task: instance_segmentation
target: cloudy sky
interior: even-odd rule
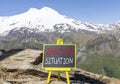
[[[0,16],[10,16],[18,14],[25,12],[31,8],[36,8],[41,9],[43,7],[49,7],[59,12],[59,13],[67,16],[78,20],[92,23],[106,24],[110,23],[108,24],[114,23],[118,21],[120,21],[120,0],[0,0]]]

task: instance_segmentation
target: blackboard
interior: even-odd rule
[[[48,45],[44,45],[43,51],[44,49],[43,56],[43,67],[48,68],[46,67],[54,68],[52,67],[58,68],[56,67],[61,68],[69,68],[76,67],[76,63],[75,65],[76,61],[75,55],[76,53],[76,49],[74,44],[68,45],[62,44],[64,45],[60,45],[46,44]]]

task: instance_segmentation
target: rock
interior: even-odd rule
[[[42,54],[41,52],[40,56],[37,57],[33,63],[32,61],[32,64],[37,65],[41,63],[42,63],[43,52]]]
[[[66,82],[60,81],[51,81],[51,83],[49,84],[68,84]]]
[[[40,67],[42,67],[42,64],[38,64],[42,62],[42,51],[38,50],[26,49],[19,52],[13,54],[9,53],[10,54],[11,54],[10,56],[5,58],[4,60],[0,61],[0,84],[46,84],[46,81],[48,76],[48,72]],[[85,83],[83,84],[120,84],[120,80],[118,79],[108,77],[99,75],[100,74],[96,74],[89,72],[85,71],[81,69],[75,69],[70,72],[69,73],[70,80],[75,80],[80,81]],[[57,81],[58,75],[58,73],[53,71],[51,75],[51,79],[50,84],[67,84],[66,80],[66,76],[65,73],[61,73],[60,77],[61,79],[61,81]],[[33,65],[30,63],[34,63]]]
[[[120,84],[120,80],[113,78],[108,79],[110,80],[110,84]]]
[[[0,79],[0,84],[2,84],[3,83],[3,79]]]
[[[22,84],[46,84],[46,81],[33,81],[24,83]]]
[[[5,81],[1,84],[12,84],[12,83]]]
[[[34,81],[23,83],[24,84],[46,84],[46,80],[44,81]],[[49,83],[52,84],[68,84],[62,81],[57,81],[53,80]]]

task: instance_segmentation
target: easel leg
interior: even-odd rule
[[[50,79],[52,71],[49,71],[48,75],[47,84],[51,83],[50,82]]]
[[[60,71],[58,71],[58,81],[60,81]]]
[[[68,71],[66,71],[67,83],[70,84],[70,81]]]

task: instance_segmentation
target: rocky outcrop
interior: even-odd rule
[[[37,65],[31,64],[31,62],[35,62],[36,64],[36,58],[40,58],[39,57],[42,52],[43,51],[38,50],[26,49],[21,51],[20,51],[16,53],[9,55],[11,56],[7,55],[9,56],[6,55],[5,59],[1,60],[0,63],[0,84],[45,84],[47,79],[48,72],[43,69],[41,65],[41,63]],[[71,81],[78,81],[85,84],[120,84],[120,80],[113,78],[108,77],[101,75],[100,75],[85,71],[81,69],[75,69],[73,70],[69,73]],[[52,75],[50,84],[67,84],[66,79],[65,73],[61,73],[61,80],[59,81],[57,81],[57,78],[58,76],[56,72],[53,72]]]
[[[41,63],[42,63],[43,53],[40,53],[40,56],[37,57],[34,62],[32,62],[33,65],[37,65]]]

